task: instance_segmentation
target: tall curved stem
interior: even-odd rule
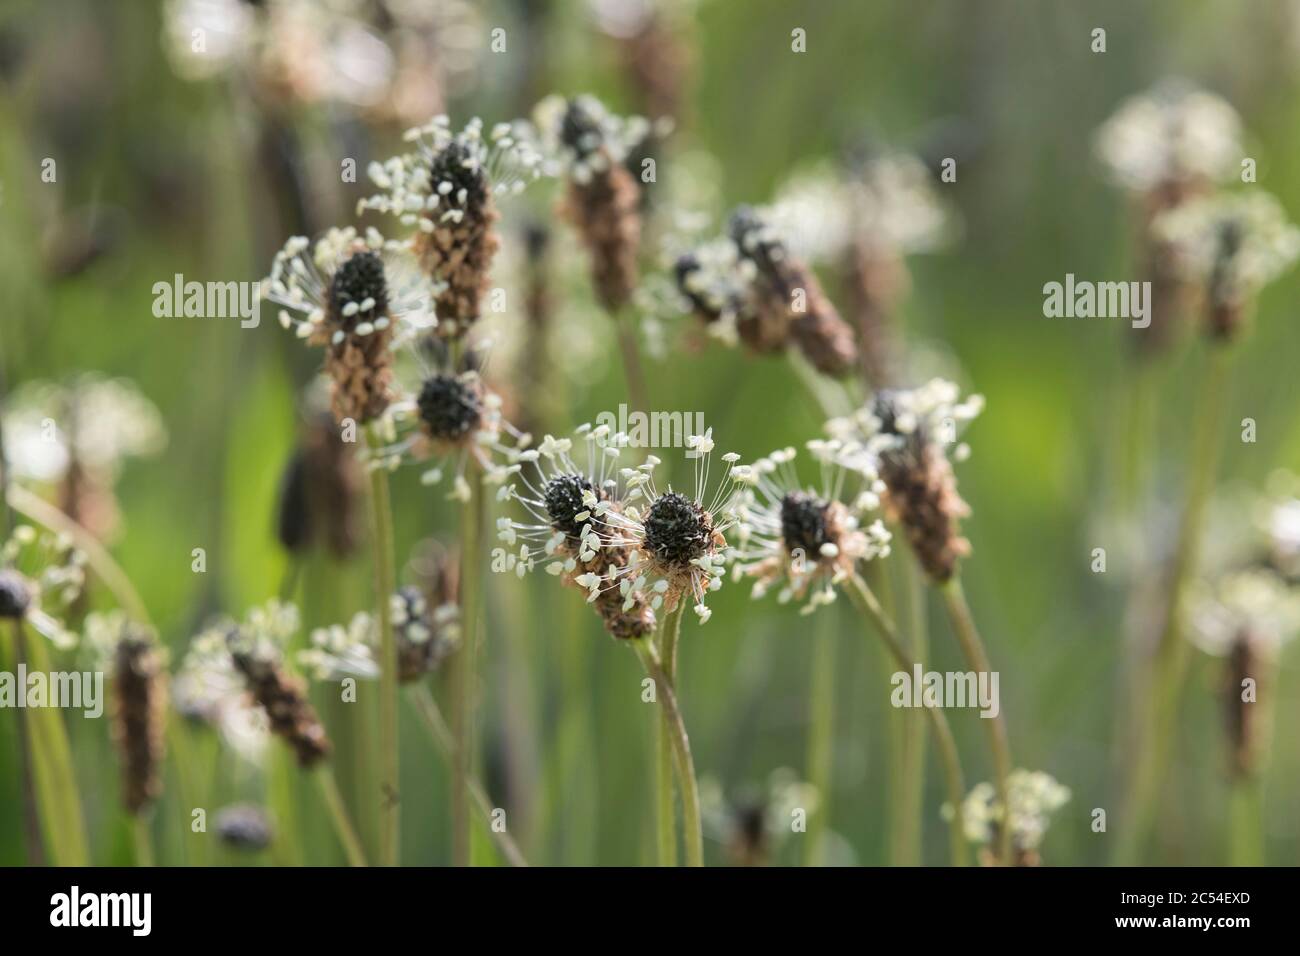
[[[968,861],[968,850],[965,838],[962,805],[965,789],[959,754],[946,718],[937,707],[925,706],[925,711],[930,722],[943,768],[952,814],[949,820],[950,830],[950,853],[953,866],[966,866]],[[856,573],[849,581],[848,590],[851,599],[871,624],[890,654],[901,668],[911,673],[916,663],[908,653],[892,621],[884,612],[875,596]]]

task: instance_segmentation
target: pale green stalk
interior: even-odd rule
[[[828,829],[831,791],[833,783],[833,764],[837,634],[829,610],[824,610],[812,636],[813,656],[809,698],[808,780],[819,796],[817,808],[809,823],[809,830],[805,837],[804,866],[821,866],[825,856],[825,835]]]
[[[397,648],[391,620],[391,599],[395,590],[392,515],[387,471],[375,461],[370,471],[371,541],[374,557],[375,600],[380,644],[379,712],[380,790],[380,863],[385,866],[398,866],[400,839],[398,704]],[[373,423],[367,430],[367,442],[372,453],[382,446],[382,439]]]
[[[344,850],[350,867],[365,867],[367,864],[361,842],[349,817],[331,769],[326,763],[322,763],[313,773],[316,779],[336,833]]]
[[[702,829],[697,782],[688,737],[673,686],[668,680],[653,642],[645,637],[629,641],[649,675],[656,684],[658,702],[667,718],[678,776],[678,785],[682,798],[683,832],[686,864],[690,867],[703,867]]]
[[[957,640],[968,663],[977,674],[992,672],[985,648],[977,630],[958,575],[954,576],[940,587]],[[1005,809],[1010,806],[1008,781],[1012,768],[1011,755],[1004,713],[1000,710],[997,716],[981,721],[987,732],[994,765],[994,784],[1000,805]],[[1012,865],[1011,827],[1000,827],[999,832],[998,856],[1003,865]]]
[[[409,695],[443,760],[449,762],[454,758],[455,744],[453,734],[427,685],[423,683],[417,683],[412,687]],[[483,824],[491,834],[505,860],[513,867],[524,867],[528,865],[523,854],[511,835],[504,830],[497,831],[492,825],[493,807],[486,790],[476,777],[472,776],[468,782],[471,798]]]
[[[677,844],[675,818],[673,729],[666,711],[661,708],[655,731],[656,751],[656,772],[657,842],[660,867],[673,867],[677,865]],[[685,609],[685,601],[680,601],[676,609],[665,614],[659,637],[659,653],[663,662],[664,674],[670,684],[675,680],[677,643],[680,636],[681,619]]]
[[[1205,514],[1218,468],[1230,356],[1222,348],[1212,351],[1194,422],[1195,431],[1188,470],[1188,491],[1180,525],[1178,542],[1169,572],[1162,630],[1154,652],[1150,675],[1150,691],[1144,703],[1132,753],[1126,820],[1116,846],[1115,862],[1125,866],[1137,863],[1155,816],[1160,787],[1166,775],[1176,729],[1177,709],[1188,665],[1189,650],[1184,635],[1184,602],[1187,588],[1198,561]]]
[[[474,717],[478,649],[483,611],[481,607],[482,576],[481,557],[483,527],[483,492],[479,475],[472,467],[468,482],[470,492],[462,510],[461,545],[461,646],[451,660],[453,701],[452,727],[455,744],[451,797],[452,833],[452,861],[455,866],[471,866],[470,781],[472,777],[475,740]]]
[[[920,866],[922,859],[923,810],[925,777],[926,732],[924,715],[909,712],[904,715],[904,728],[902,746],[902,780],[900,802],[902,813],[900,851],[897,861],[902,866]],[[929,656],[928,629],[924,583],[919,570],[912,561],[897,561],[890,564],[896,564],[905,580],[902,588],[906,600],[911,659],[925,661]]]
[[[944,773],[949,802],[952,812],[949,823],[951,861],[954,866],[965,866],[968,862],[968,851],[964,830],[963,803],[965,787],[958,751],[948,723],[942,711],[935,707],[925,706],[925,711],[934,735]],[[899,667],[909,673],[913,672],[916,662],[908,653],[891,619],[884,612],[878,601],[861,577],[855,574],[849,581],[847,589],[851,599],[867,619],[883,642]]]

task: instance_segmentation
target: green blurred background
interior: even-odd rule
[[[966,587],[997,669],[1017,765],[1048,771],[1073,791],[1042,847],[1048,864],[1101,864],[1110,853],[1109,836],[1091,832],[1092,809],[1117,805],[1116,721],[1125,605],[1138,568],[1088,569],[1107,495],[1114,435],[1128,420],[1118,384],[1133,368],[1123,323],[1044,319],[1041,286],[1064,276],[1129,277],[1132,233],[1124,197],[1099,175],[1090,137],[1121,100],[1174,73],[1222,94],[1241,111],[1263,187],[1300,212],[1300,182],[1284,172],[1300,145],[1300,5],[1292,2],[1039,2],[702,0],[680,27],[692,51],[679,142],[715,156],[723,206],[768,200],[786,175],[868,133],[920,149],[940,121],[959,119],[971,149],[945,193],[965,221],[960,243],[910,262],[914,288],[902,315],[908,341],[941,344],[960,364],[962,384],[987,396],[987,410],[968,433],[974,456],[957,473],[971,507]],[[154,318],[151,286],[182,272],[187,279],[256,280],[292,226],[274,175],[259,158],[260,115],[239,79],[180,80],[164,54],[162,10],[149,2],[7,2],[0,18],[5,70],[0,92],[0,357],[7,386],[92,369],[131,378],[161,408],[171,440],[162,455],[128,464],[116,489],[124,522],[112,549],[141,591],[175,660],[203,621],[275,596],[286,561],[273,536],[277,482],[297,436],[298,396],[319,360],[266,317],[257,330],[226,320]],[[578,598],[539,578],[491,577],[484,672],[484,777],[534,863],[649,863],[653,828],[649,727],[633,656],[604,636]],[[838,651],[830,860],[882,862],[888,672],[847,606],[807,619],[770,601],[755,605],[743,587],[723,587],[707,627],[687,623],[681,650],[682,695],[698,770],[734,794],[785,766],[805,775],[812,634],[832,628]],[[489,53],[447,104],[453,120],[517,116],[542,92],[595,92],[620,112],[639,108],[613,49],[581,3],[529,4],[485,3],[480,24],[507,28],[507,53]],[[786,365],[716,346],[682,351],[670,326],[667,357],[648,362],[655,406],[703,413],[719,446],[749,458],[818,435],[822,416]],[[1300,276],[1295,271],[1265,290],[1254,333],[1242,344],[1226,420],[1256,419],[1258,444],[1228,443],[1222,474],[1259,488],[1272,468],[1300,466],[1295,302]],[[1173,784],[1160,827],[1159,860],[1176,864],[1225,861],[1225,752],[1212,658],[1196,657]],[[277,757],[264,770],[223,763],[205,807],[268,795],[298,838],[295,858],[315,864],[341,860],[316,797]],[[403,862],[447,860],[446,776],[412,713],[402,711]],[[1293,736],[1300,712],[1294,655],[1283,663],[1265,802],[1269,862],[1300,861],[1300,751]],[[132,860],[106,722],[69,718],[96,863]],[[1176,506],[1202,356],[1193,345],[1165,361],[1152,456],[1159,507]],[[360,168],[400,146],[396,125],[383,130],[329,104],[288,111],[301,148],[330,168],[352,155]],[[408,468],[397,477],[399,567],[417,539],[455,534],[455,510]],[[555,429],[589,420],[625,399],[614,351],[566,392]],[[0,863],[23,862],[14,721],[0,714]],[[369,603],[370,571],[362,556],[305,602],[309,626],[344,619]],[[89,216],[107,248],[74,275],[51,275],[48,244]],[[362,176],[309,199],[308,225],[346,224],[355,200],[370,192]],[[155,823],[163,862],[187,859],[172,767]],[[982,728],[972,712],[951,715],[971,783],[989,777]],[[945,862],[941,779],[927,775],[925,860]],[[555,217],[545,188],[506,210],[503,230]],[[316,692],[344,762],[365,760],[348,745],[349,724],[327,688]],[[609,345],[581,284],[560,289],[559,307],[590,317],[590,334]],[[936,603],[932,668],[961,667]],[[355,768],[339,769],[351,798],[366,788]],[[57,184],[40,182],[42,158],[57,159]],[[791,53],[790,30],[807,30],[807,53]],[[194,547],[207,549],[207,574],[190,572]],[[1106,53],[1089,51],[1094,27],[1107,29]],[[801,858],[792,842],[777,859]],[[716,838],[709,859],[726,859]]]

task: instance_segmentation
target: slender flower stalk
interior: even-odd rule
[[[877,392],[871,405],[844,419],[829,421],[827,429],[844,440],[857,443],[865,467],[878,472],[884,483],[886,511],[900,524],[926,577],[942,593],[956,637],[968,664],[978,672],[989,673],[989,661],[961,587],[958,567],[970,550],[969,542],[960,535],[959,521],[971,511],[957,491],[956,480],[945,446],[956,442],[960,427],[978,415],[983,406],[983,397],[976,395],[959,402],[959,391],[954,384],[936,378],[918,389]],[[995,769],[995,783],[999,797],[1007,806],[1007,778],[1012,768],[1004,714],[985,722]],[[1011,863],[1010,833],[1000,832],[998,857],[1006,866]],[[960,461],[969,456],[969,446],[956,443],[951,456]]]
[[[944,773],[951,808],[950,829],[950,853],[953,866],[967,866],[968,859],[962,803],[965,791],[959,755],[946,718],[938,708],[926,705],[925,710],[931,725]],[[911,674],[917,663],[909,654],[894,625],[860,575],[854,574],[849,580],[847,587],[850,597],[885,644],[890,654],[901,669]]]
[[[343,847],[350,867],[367,867],[367,863],[361,842],[347,812],[332,771],[327,763],[323,763],[313,773],[337,834]]]
[[[660,866],[672,867],[677,865],[677,846],[674,780],[674,746],[672,740],[673,730],[667,710],[661,709],[660,718],[657,722],[655,736],[657,757],[656,774],[657,836]],[[681,620],[685,607],[684,603],[665,615],[659,636],[658,650],[664,665],[664,675],[670,683],[675,680],[676,647],[680,634]]]
[[[380,682],[379,692],[380,722],[380,865],[398,866],[400,841],[398,705],[398,653],[392,624],[390,596],[395,590],[392,519],[387,470],[373,467],[370,471],[371,491],[370,499],[377,621],[379,634]],[[372,426],[367,432],[367,441],[372,452],[380,446],[377,429]]]
[[[1289,223],[1279,202],[1268,193],[1254,192],[1193,201],[1161,215],[1152,228],[1177,250],[1187,274],[1203,286],[1206,315],[1205,329],[1211,353],[1194,419],[1187,495],[1167,579],[1158,640],[1152,652],[1152,692],[1141,715],[1133,757],[1127,808],[1129,823],[1117,848],[1117,860],[1131,864],[1138,858],[1154,818],[1160,787],[1165,777],[1177,727],[1176,712],[1187,670],[1188,652],[1185,640],[1187,591],[1200,557],[1205,512],[1218,471],[1233,345],[1246,331],[1254,298],[1262,286],[1291,267],[1300,255],[1300,229]]]
[[[421,682],[414,685],[410,690],[410,697],[442,758],[449,763],[455,759],[455,742],[453,733],[427,685]],[[528,867],[526,859],[512,836],[504,829],[499,830],[491,826],[494,806],[477,776],[470,776],[468,784],[474,807],[482,822],[492,834],[502,855],[512,867]]]
[[[697,781],[688,738],[674,689],[663,669],[659,654],[648,639],[638,638],[630,641],[648,675],[655,681],[658,701],[665,717],[677,770],[678,784],[682,798],[683,832],[687,867],[703,867],[702,822]]]
[[[984,674],[992,672],[988,657],[977,630],[959,578],[955,576],[939,587],[959,644],[968,663],[978,673]],[[984,721],[994,762],[995,787],[1003,806],[1009,805],[1009,778],[1012,768],[1011,753],[1005,720],[1000,710],[996,717]],[[999,830],[999,858],[1005,866],[1012,864],[1011,832],[1009,827]]]
[[[829,826],[830,793],[834,782],[833,771],[835,716],[836,652],[837,633],[829,618],[822,616],[812,636],[813,648],[812,672],[809,689],[809,731],[807,749],[808,781],[816,790],[818,797],[817,809],[812,814],[805,844],[804,865],[809,866],[821,865],[825,857],[825,835]]]
[[[463,503],[461,514],[461,590],[462,648],[453,660],[453,731],[455,746],[451,801],[452,813],[452,865],[467,866],[471,865],[470,791],[475,743],[474,716],[477,673],[477,652],[484,611],[482,607],[482,543],[484,514],[483,487],[478,475],[471,474],[468,497]]]

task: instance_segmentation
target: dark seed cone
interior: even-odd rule
[[[847,266],[848,284],[857,325],[859,358],[864,380],[874,389],[886,388],[896,384],[897,334],[895,319],[897,305],[909,286],[909,278],[906,267],[897,255],[855,244]]]
[[[259,657],[252,652],[236,651],[231,653],[235,666],[245,678],[254,699],[267,713],[272,733],[283,738],[294,749],[299,766],[305,769],[311,767],[331,753],[332,745],[314,709],[306,697],[304,682],[286,673],[276,662]]]
[[[445,340],[462,338],[481,314],[482,300],[490,285],[489,272],[500,243],[494,226],[499,216],[489,192],[484,191],[477,201],[472,191],[461,222],[434,220],[433,232],[419,232],[414,241],[414,250],[424,271],[443,287],[434,299],[438,324],[434,332]]]
[[[1259,702],[1266,690],[1265,684],[1269,668],[1257,650],[1258,644],[1256,636],[1244,629],[1233,642],[1226,661],[1226,677],[1223,688],[1225,709],[1224,715],[1229,746],[1229,768],[1233,779],[1243,780],[1254,776],[1258,770],[1264,742],[1267,732],[1264,705]],[[1243,700],[1243,680],[1254,680],[1253,701]]]
[[[151,635],[127,626],[117,644],[114,677],[115,697],[114,736],[122,761],[123,804],[131,815],[138,815],[160,796],[162,790],[161,769],[165,751],[166,685],[161,653]]]
[[[629,302],[638,282],[638,258],[641,236],[640,189],[636,180],[626,168],[610,161],[607,155],[605,168],[593,171],[591,180],[583,184],[570,181],[563,211],[576,228],[590,256],[590,271],[597,299],[606,312],[616,312]]]
[[[698,257],[692,253],[687,253],[678,257],[674,264],[673,273],[676,286],[681,295],[689,302],[692,312],[698,320],[707,326],[721,319],[722,308],[707,299],[692,287],[693,278],[702,268]],[[738,302],[728,304],[739,307]]]
[[[310,546],[313,535],[312,515],[308,502],[307,473],[304,451],[299,449],[294,451],[282,472],[277,504],[276,523],[277,538],[283,548],[290,554],[300,555],[306,552]]]
[[[791,337],[812,365],[824,374],[840,376],[855,367],[859,358],[852,330],[842,319],[810,269],[791,255],[782,241],[763,235],[763,224],[751,210],[743,207],[732,216],[730,232],[741,253],[753,262],[757,270],[753,291],[752,315],[738,319],[738,331],[743,341],[759,352],[779,351]]]
[[[422,429],[429,438],[442,445],[458,445],[466,443],[482,423],[484,408],[482,383],[475,375],[434,374],[425,380],[416,400]]]
[[[386,277],[381,258],[361,245],[336,270],[326,295],[326,317],[318,329],[308,339],[309,343],[326,346],[325,370],[332,382],[331,405],[336,421],[350,419],[362,425],[382,415],[392,400],[392,355],[390,347],[392,328],[388,308]],[[344,315],[344,308],[350,303],[360,304],[368,298],[375,300],[374,310],[364,315]],[[390,319],[389,327],[360,336],[356,328],[363,322],[372,322],[382,317]],[[336,334],[342,332],[341,340],[335,341]]]
[[[254,851],[265,849],[271,844],[273,837],[273,830],[270,819],[263,809],[253,804],[234,804],[221,809],[217,814],[216,823],[217,834],[222,843],[235,849]]]
[[[394,634],[397,647],[399,682],[407,683],[417,680],[434,670],[454,648],[454,643],[435,623],[434,612],[440,604],[431,603],[418,587],[407,586],[400,589],[397,595],[401,602],[401,613],[394,618]],[[452,601],[457,598],[453,592]]]
[[[19,572],[10,570],[0,570],[0,619],[17,620],[24,616],[30,604],[31,598],[31,589],[26,579]]]
[[[924,441],[915,441],[903,450],[888,453],[881,457],[881,476],[887,487],[885,503],[891,518],[901,524],[922,568],[934,583],[943,584],[954,576],[960,559],[970,554],[970,543],[960,535],[959,519],[969,514],[969,508],[959,495],[950,462],[940,449]]]
[[[769,842],[766,825],[767,806],[760,798],[745,798],[733,809],[733,830],[726,849],[734,865],[742,867],[757,867],[766,866],[770,855]]]
[[[359,505],[365,480],[360,465],[343,439],[337,424],[324,415],[316,418],[308,425],[300,451],[306,509],[309,517],[307,530],[313,538],[320,536],[331,554],[340,559],[350,557],[358,549],[361,539]],[[291,504],[286,493],[284,500],[286,508]]]

